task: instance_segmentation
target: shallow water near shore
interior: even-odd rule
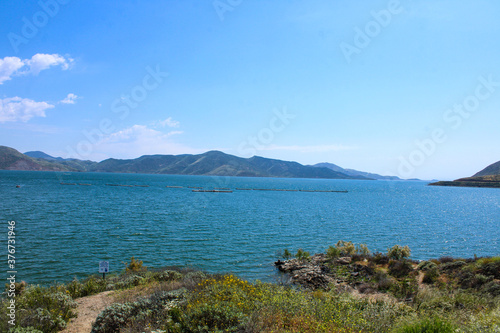
[[[322,252],[340,239],[367,244],[370,250],[384,252],[393,244],[410,245],[413,259],[425,259],[443,256],[466,257],[500,255],[500,190],[485,188],[432,187],[421,181],[379,181],[255,178],[129,174],[0,171],[1,218],[3,229],[0,233],[6,260],[8,220],[16,221],[16,259],[17,279],[33,283],[44,283],[68,281],[75,277],[81,278],[98,271],[98,261],[109,260],[111,272],[124,269],[123,263],[133,256],[144,261],[145,266],[159,267],[175,265],[190,266],[212,272],[232,272],[243,278],[271,281],[278,276],[272,263],[277,259],[276,252],[287,248],[294,252],[299,248],[315,253]],[[194,186],[209,189],[230,188],[232,193],[192,192]],[[242,189],[284,189],[297,191],[263,191]],[[7,272],[7,260],[1,270]],[[320,192],[345,190],[349,192]]]

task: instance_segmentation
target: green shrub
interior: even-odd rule
[[[298,260],[303,261],[309,260],[310,259],[310,255],[309,252],[305,251],[299,248],[295,256]]]
[[[393,247],[388,249],[387,256],[392,259],[399,260],[406,258],[407,258],[411,255],[411,251],[409,247],[407,246],[401,247],[403,246],[398,245],[394,245]]]
[[[125,262],[124,264],[126,268],[126,272],[138,272],[147,270],[147,266],[143,266],[143,261],[135,259],[133,255],[129,263]]]
[[[142,276],[138,275],[129,275],[124,279],[115,283],[115,289],[125,289],[137,286],[144,282],[145,280]]]
[[[431,318],[433,319],[426,318],[413,323],[410,323],[403,326],[396,331],[398,333],[451,333],[455,331],[454,326],[450,323],[438,317]]]
[[[15,282],[14,285],[14,292],[16,296],[21,294],[24,290],[26,288],[27,284],[25,281],[20,281],[22,282]],[[9,291],[10,289],[10,284],[5,284],[5,291]]]
[[[330,259],[334,259],[340,256],[341,253],[339,249],[338,248],[333,246],[329,246],[329,247],[326,252],[327,258]]]
[[[454,260],[454,258],[450,256],[443,256],[438,259],[440,263],[444,263],[453,262]]]
[[[423,261],[419,263],[417,267],[418,270],[424,271],[424,272],[434,268],[437,268],[438,266],[437,264],[431,261]]]
[[[155,279],[156,279],[159,281],[174,281],[181,280],[183,277],[182,273],[172,270],[165,270],[161,272],[160,273]]]
[[[288,260],[292,258],[293,256],[293,254],[287,249],[285,249],[283,253],[282,257],[284,260]]]
[[[368,248],[366,244],[359,244],[356,249],[357,254],[359,254],[364,256],[368,256],[370,254],[370,250]]]
[[[400,280],[393,281],[393,282],[389,290],[395,297],[402,299],[407,299],[412,297],[417,294],[418,290],[418,284],[415,278],[409,277]]]
[[[407,276],[409,273],[413,271],[413,267],[409,261],[403,260],[404,261],[391,260],[389,263],[389,274],[395,277],[400,278]]]
[[[456,260],[458,261],[448,262],[443,264],[439,266],[441,270],[446,271],[454,271],[459,269],[465,265],[466,265],[466,262],[461,260]]]
[[[347,242],[340,240],[339,240],[336,245],[336,248],[340,251],[341,255],[352,255],[356,254],[356,249],[355,245],[351,242]]]
[[[32,327],[25,327],[27,328],[21,327],[13,327],[7,332],[10,333],[45,333]]]
[[[66,327],[66,323],[72,318],[76,317],[74,310],[77,306],[70,296],[68,292],[58,291],[58,287],[48,288],[42,287],[35,285],[29,285],[22,294],[16,297],[16,307],[23,310],[17,312],[16,323],[22,327],[32,327],[45,333],[56,332]]]
[[[129,317],[132,315],[133,307],[130,303],[122,304],[115,303],[103,310],[98,316],[92,327],[91,333],[110,333],[119,332],[121,328],[125,326]]]
[[[377,289],[381,291],[389,291],[394,283],[394,280],[384,272],[380,271],[379,271],[374,275],[373,279],[377,284]]]
[[[423,277],[423,283],[430,284],[432,284],[437,281],[438,277],[440,276],[438,268],[436,266],[425,271],[425,273]]]
[[[489,282],[483,286],[482,285],[481,291],[486,294],[492,296],[490,297],[495,297],[500,296],[500,283],[494,281],[490,281],[492,282]]]
[[[479,270],[482,274],[487,276],[491,276],[496,279],[500,279],[500,260],[496,261],[492,258],[491,257],[491,261],[483,259],[482,263],[479,268]]]
[[[378,253],[380,252],[373,254],[373,257],[371,257],[371,262],[372,260],[375,264],[382,265],[387,264],[389,261],[390,260],[388,256],[382,253]]]
[[[172,292],[155,293],[148,298],[144,298],[134,302],[129,302],[122,304],[115,303],[103,310],[97,318],[92,327],[92,333],[110,333],[122,331],[124,328],[132,326],[137,327],[144,327],[148,324],[158,325],[162,321],[169,321],[170,317],[168,313],[173,307],[177,306],[180,300],[184,298],[185,289],[182,289]]]

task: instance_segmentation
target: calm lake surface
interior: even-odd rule
[[[244,278],[271,281],[277,276],[273,265],[278,251],[288,248],[294,252],[299,248],[315,253],[322,252],[340,239],[367,244],[370,250],[384,252],[393,244],[410,245],[413,259],[424,259],[448,255],[464,257],[500,255],[500,189],[432,187],[425,182],[253,178],[126,174],[0,171],[0,208],[3,272],[7,272],[7,221],[16,220],[16,257],[17,279],[33,283],[47,283],[81,278],[98,271],[98,261],[109,260],[111,272],[121,271],[131,256],[143,260],[145,265],[155,267],[171,265],[190,266],[213,272],[232,272]],[[348,193],[327,192],[235,190],[237,188],[316,190],[347,190]],[[209,188],[230,188],[234,193],[197,193],[187,186]],[[105,184],[144,185],[149,186],[109,186]],[[91,185],[61,185],[62,182]],[[184,188],[169,188],[165,186],[180,186]]]

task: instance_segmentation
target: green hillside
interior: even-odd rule
[[[39,151],[27,152],[28,156],[8,147],[3,147],[0,153],[0,169],[9,170],[28,170],[32,171],[41,170],[65,171],[100,172],[163,174],[192,175],[236,176],[257,177],[308,178],[341,179],[369,179],[369,178],[357,175],[349,175],[323,167],[305,166],[299,163],[265,158],[261,157],[243,158],[231,155],[218,151],[210,151],[202,154],[194,155],[187,154],[181,155],[147,155],[134,159],[117,159],[111,158],[100,162],[86,161],[75,159],[65,159],[58,157],[54,157]]]
[[[71,167],[67,166],[54,162],[48,161],[44,159],[38,159],[27,156],[12,148],[4,146],[0,146],[0,170],[15,170],[38,171],[75,171],[75,169]]]
[[[441,186],[446,186],[469,187],[481,187],[500,188],[500,161],[490,165],[473,176],[471,177],[462,178],[452,181],[442,181],[434,183],[428,185]]]

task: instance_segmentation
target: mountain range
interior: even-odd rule
[[[201,154],[193,155],[189,154],[175,155],[146,155],[133,159],[117,159],[111,158],[98,162],[88,160],[68,159],[52,156],[40,151],[30,151],[23,154],[12,148],[0,145],[0,170],[55,171],[86,172],[146,173],[153,174],[202,175],[227,176],[261,177],[302,178],[381,180],[402,180],[394,176],[387,176],[350,169],[345,169],[337,165],[325,162],[312,165],[303,165],[299,163],[255,156],[250,158],[243,158],[231,155],[218,151],[211,151]],[[461,178],[454,181],[442,181],[433,183],[429,185],[454,186],[500,187],[500,161],[488,166],[471,177]]]
[[[331,163],[322,162],[324,163],[319,163],[312,166],[317,167],[325,167],[337,172],[352,176],[360,176],[372,179],[381,180],[401,180],[399,177],[395,176],[384,176],[377,174],[365,172],[360,171],[352,169],[345,169],[341,167]]]
[[[141,173],[160,174],[197,175],[264,177],[302,178],[347,179],[355,179],[366,180],[375,178],[352,174],[346,174],[323,166],[308,166],[293,162],[265,158],[256,156],[249,158],[242,158],[217,151],[211,151],[196,155],[187,154],[179,155],[145,155],[135,159],[117,159],[111,158],[98,162],[75,159],[64,159],[60,157],[54,157],[40,151],[31,151],[23,154],[12,148],[0,146],[0,169],[7,170],[56,171],[95,172]]]

